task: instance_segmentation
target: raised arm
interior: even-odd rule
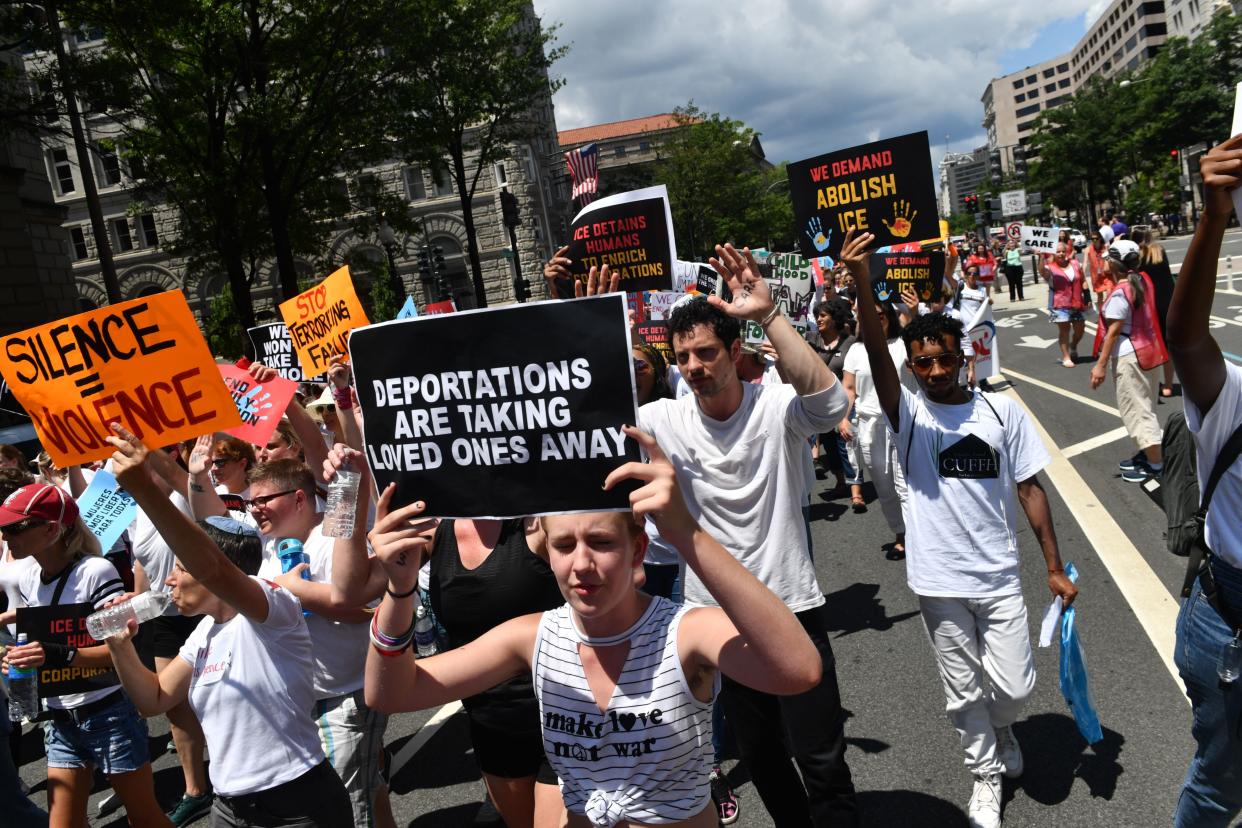
[[[718,296],[708,296],[707,301],[731,316],[760,324],[777,353],[783,379],[791,385],[801,397],[821,392],[835,384],[836,378],[806,340],[779,311],[749,249],[738,252],[731,244],[715,247],[717,256],[709,259],[709,263],[728,284],[733,294],[731,302],[725,302]]]
[[[363,451],[362,434],[357,419],[350,385],[352,376],[350,365],[344,361],[344,355],[333,356],[328,373],[329,383],[333,391],[339,423],[341,424],[343,441],[347,446],[358,451]],[[321,467],[328,454],[325,450],[319,458],[319,463],[312,464],[307,456],[307,463],[312,469]],[[317,445],[324,447],[323,441],[319,440]]]
[[[137,622],[131,620],[126,631],[105,640],[113,664],[124,689],[142,716],[149,717],[164,713],[186,701],[190,684],[191,666],[181,658],[175,658],[158,673],[152,672],[141,661],[132,642],[138,628]],[[133,598],[131,593],[108,603],[108,607]]]
[[[847,235],[840,258],[854,276],[858,287],[858,309],[859,337],[867,350],[873,381],[881,407],[894,431],[897,431],[901,390],[900,379],[888,350],[888,346],[879,320],[870,277],[868,247],[874,240],[874,234],[864,233],[857,236],[852,228]]]
[[[263,588],[232,563],[201,528],[182,513],[152,480],[147,463],[148,451],[138,439],[115,422],[112,426],[115,435],[107,438],[116,450],[112,456],[114,472],[118,481],[132,496],[151,521],[159,534],[172,550],[183,567],[211,592],[247,617],[262,624],[267,618],[269,607]]]
[[[373,483],[361,453],[338,442],[329,453],[323,467],[323,478],[330,482],[347,462],[361,474],[356,505],[354,536],[348,539],[338,539],[334,542],[331,591],[331,600],[336,606],[343,607],[366,604],[384,594],[387,576],[380,560],[369,556],[367,548],[367,516]],[[426,521],[431,527],[430,531],[434,532],[434,521]]]
[[[186,494],[191,511],[196,520],[211,516],[227,516],[227,508],[212,484],[209,472],[211,461],[212,447],[216,438],[214,433],[200,436],[196,441],[191,451],[187,465],[188,473],[188,488]]]
[[[650,435],[633,427],[625,427],[626,434],[638,441],[650,458],[650,463],[630,462],[614,470],[605,481],[605,490],[626,479],[643,483],[629,497],[635,516],[653,518],[662,537],[673,545],[699,577],[721,607],[697,610],[685,616],[678,644],[686,644],[704,670],[718,669],[736,681],[765,693],[796,694],[813,688],[821,679],[822,666],[819,654],[791,610],[700,526],[690,514],[681,495],[673,466]]]
[[[1215,403],[1226,378],[1225,362],[1218,345],[1210,334],[1208,325],[1215,291],[1217,265],[1223,236],[1233,209],[1231,192],[1242,180],[1242,133],[1212,149],[1200,161],[1205,201],[1204,208],[1178,277],[1167,315],[1166,341],[1185,394],[1204,415]]]

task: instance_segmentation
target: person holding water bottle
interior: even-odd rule
[[[91,689],[44,699],[52,717],[44,735],[48,769],[47,789],[50,826],[73,826],[85,824],[87,805],[93,784],[92,767],[98,767],[118,794],[133,824],[147,826],[172,826],[155,798],[145,723],[117,681],[108,649],[103,644],[77,648],[57,643],[35,641],[8,649],[2,662],[7,671],[55,667],[102,668],[109,671],[91,678]],[[97,610],[124,592],[121,579],[112,563],[100,556],[99,543],[81,520],[76,502],[60,488],[45,484],[31,484],[14,491],[0,506],[0,531],[14,559],[33,558],[39,565],[25,570],[18,589],[24,606],[37,607],[88,603]]]

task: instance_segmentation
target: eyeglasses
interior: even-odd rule
[[[218,469],[231,462],[235,462],[238,458],[216,458],[211,460],[212,467]]]
[[[299,490],[288,490],[276,493],[259,496],[249,499],[242,499],[243,506],[248,509],[261,508],[266,508],[271,501],[282,496],[298,491]]]
[[[642,359],[634,358],[633,363],[634,369],[636,373],[643,373],[652,369],[651,364]]]
[[[48,521],[40,518],[34,518],[32,517],[3,526],[0,526],[0,533],[10,535],[14,535],[25,532],[31,529],[46,525]]]
[[[912,366],[918,370],[922,371],[926,371],[931,369],[933,365],[938,365],[942,368],[947,369],[951,369],[957,366],[962,356],[960,353],[943,353],[936,355],[930,355],[914,357],[910,360]]]

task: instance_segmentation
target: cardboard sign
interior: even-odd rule
[[[666,319],[676,301],[687,294],[668,291],[655,291],[648,295],[648,305],[650,309],[650,319],[656,321]]]
[[[417,318],[418,314],[416,305],[412,296],[407,296],[405,302],[397,315],[396,319]]]
[[[51,642],[79,648],[95,646],[99,644],[87,631],[86,618],[94,612],[92,604],[84,602],[42,607],[21,607],[16,610],[16,627],[18,634],[25,633],[30,642]],[[77,666],[53,667],[43,665],[38,668],[38,697],[44,698],[105,688],[117,685],[120,681],[112,668],[89,668]]]
[[[664,359],[667,365],[675,365],[676,361],[673,351],[666,321],[650,321],[633,326],[633,334],[636,341],[656,348]]]
[[[1231,136],[1235,136],[1242,132],[1242,82],[1238,82],[1235,92],[1235,104],[1231,132]],[[1238,216],[1240,221],[1242,221],[1242,188],[1234,188],[1231,192],[1232,200],[1235,208],[1235,212]]]
[[[1022,246],[1028,250],[1043,253],[1054,253],[1060,231],[1056,228],[1021,225],[1019,229],[1019,235]]]
[[[874,233],[877,247],[936,237],[939,233],[938,207],[927,132],[923,131],[871,143],[788,164],[790,190],[802,255],[808,259],[825,254],[838,258],[847,231],[852,227]]]
[[[103,550],[110,550],[122,533],[137,517],[137,506],[132,496],[123,490],[110,472],[100,469],[95,474],[86,490],[78,501],[81,516],[86,525],[99,541]]]
[[[795,253],[768,253],[762,250],[754,256],[760,264],[766,263],[772,266],[772,276],[765,278],[773,298],[783,315],[802,333],[808,332],[813,323],[811,311],[815,296],[815,278],[812,262]],[[744,342],[754,344],[766,341],[766,335],[758,322],[748,321],[743,325]]]
[[[114,449],[106,441],[112,422],[118,422],[149,446],[162,446],[237,425],[239,418],[182,292],[172,291],[108,306],[3,337],[0,341],[0,371],[32,420],[42,444],[59,467],[65,467],[110,457]]]
[[[964,326],[975,353],[975,370],[977,381],[1001,374],[997,339],[997,331],[992,312],[992,306],[989,301],[983,305],[977,313],[975,318]]]
[[[229,429],[225,432],[257,446],[264,446],[270,438],[296,391],[297,383],[278,377],[262,384],[256,382],[247,370],[236,365],[220,364],[218,368],[226,386],[229,390],[241,420],[241,425]]]
[[[585,279],[591,267],[608,264],[613,272],[620,274],[620,289],[629,292],[649,290],[672,290],[674,266],[676,259],[672,220],[666,188],[661,185],[615,195],[595,201],[583,208],[574,219],[571,229],[571,242],[566,255],[571,261],[570,272],[577,279]]]
[[[429,303],[426,307],[426,314],[430,316],[433,315],[439,315],[450,314],[456,312],[455,304],[451,298],[433,303]]]
[[[937,299],[943,279],[945,260],[942,252],[891,252],[873,254],[870,258],[870,270],[874,294],[878,302],[901,302],[903,290],[913,290],[921,302],[929,302]]]
[[[628,509],[628,488],[605,492],[600,488],[609,471],[638,456],[637,445],[625,437],[621,425],[636,422],[635,391],[629,331],[623,295],[614,293],[581,299],[523,304],[384,323],[352,332],[350,346],[363,421],[364,449],[379,490],[396,482],[395,506],[423,499],[428,517],[499,518],[584,511]]]
[[[354,289],[348,266],[343,266],[314,287],[279,305],[280,310],[304,373],[310,376],[318,376],[326,371],[333,356],[347,352],[347,340],[349,331],[370,324]]]
[[[275,322],[248,329],[248,334],[254,347],[257,361],[276,370],[282,378],[295,382],[310,381],[324,382],[326,378],[321,374],[315,377],[307,377],[296,358],[292,341],[289,336],[286,325],[282,322]]]
[[[715,292],[719,279],[718,275],[709,264],[697,262],[688,262],[679,260],[674,263],[674,292],[710,294]]]

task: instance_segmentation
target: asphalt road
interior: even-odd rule
[[[1094,393],[1089,386],[1089,363],[1061,368],[1042,287],[1028,286],[1025,302],[998,301],[996,316],[1004,382],[993,383],[999,392],[1016,394],[1047,434],[1056,459],[1045,479],[1063,556],[1080,568],[1078,621],[1104,740],[1089,747],[1079,735],[1058,687],[1058,646],[1036,650],[1037,688],[1016,731],[1027,758],[1024,778],[1005,784],[1006,826],[1166,826],[1193,747],[1189,732],[1189,705],[1169,666],[1173,615],[1185,563],[1164,551],[1159,493],[1119,480],[1116,464],[1135,450],[1119,429],[1111,381]],[[829,500],[822,480],[812,502],[812,528],[817,571],[833,614],[839,680],[848,720],[849,755],[866,826],[963,826],[971,785],[956,735],[945,716],[943,693],[913,594],[905,587],[904,564],[885,559],[885,548],[892,540],[877,507],[860,516],[848,510],[848,500]],[[436,711],[393,717],[387,740],[399,762],[393,784],[393,804],[400,826],[471,826],[483,794],[461,714],[447,710],[439,723],[423,728]],[[1227,234],[1214,309],[1215,335],[1231,359],[1242,363],[1242,233]],[[1022,571],[1033,640],[1049,598],[1042,559],[1029,527],[1020,521]],[[161,735],[152,738],[158,791],[170,804],[179,794],[180,772]],[[742,766],[728,764],[742,803],[741,826],[771,826]],[[40,739],[28,732],[22,775],[42,804],[45,773]],[[1188,238],[1165,242],[1175,268],[1182,261]],[[1237,257],[1238,292],[1230,292],[1231,257]],[[1177,396],[1160,406],[1162,419],[1181,406]],[[124,818],[108,817],[93,824],[122,826]],[[92,795],[92,815],[105,788]],[[162,721],[154,720],[152,733],[163,733]]]

